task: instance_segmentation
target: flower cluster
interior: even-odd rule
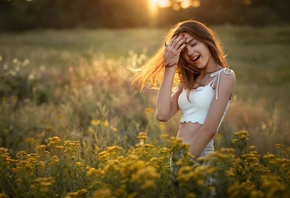
[[[104,149],[100,148],[92,150],[93,155],[83,161],[84,154],[80,151],[84,148],[80,141],[72,141],[68,140],[63,142],[58,137],[48,138],[48,145],[37,145],[33,154],[25,151],[19,151],[13,159],[10,155],[7,148],[0,148],[0,171],[2,190],[0,197],[64,197],[68,198],[79,197],[118,197],[122,198],[129,197],[236,197],[285,197],[289,196],[290,172],[290,160],[285,156],[289,156],[289,149],[282,145],[276,145],[279,154],[267,154],[263,156],[252,146],[245,148],[240,147],[243,151],[231,148],[223,148],[210,154],[205,158],[194,158],[188,151],[189,145],[183,144],[181,139],[162,135],[161,139],[167,139],[167,147],[147,143],[146,133],[141,132],[138,137],[140,143],[126,152],[121,146],[109,146]],[[243,142],[243,147],[247,144],[246,140],[250,137],[246,131],[236,133],[238,142]]]

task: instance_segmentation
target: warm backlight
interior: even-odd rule
[[[154,0],[158,5],[158,6],[162,8],[167,7],[169,7],[171,4],[170,0]]]
[[[170,7],[171,5],[171,0],[148,0],[149,5],[149,9],[150,15],[154,18],[156,17],[158,10],[158,8],[163,8]],[[181,8],[185,9],[191,7],[199,7],[200,5],[200,0],[176,0],[175,3],[172,4],[172,9],[174,10],[178,10]],[[249,1],[251,0],[247,0],[245,1]]]

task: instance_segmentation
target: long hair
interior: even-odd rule
[[[228,68],[224,55],[224,53],[221,47],[219,42],[215,36],[214,32],[203,24],[197,21],[193,20],[189,20],[177,24],[168,32],[165,38],[165,42],[168,44],[175,35],[179,35],[183,33],[187,33],[197,40],[205,44],[209,49],[213,58],[220,66]],[[149,79],[148,85],[152,85],[157,88],[162,80],[162,72],[164,75],[165,67],[166,63],[164,57],[165,48],[163,44],[156,54],[151,57],[141,68],[137,70],[135,77],[132,83],[137,82],[137,85],[141,87],[140,90],[141,92],[146,85],[146,83]],[[182,83],[184,89],[185,88],[191,90],[195,83],[196,78],[201,74],[201,70],[189,63],[184,59],[182,54],[187,50],[183,49],[180,56],[176,71],[176,74],[173,80],[178,83]]]

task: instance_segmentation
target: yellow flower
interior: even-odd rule
[[[108,126],[109,124],[107,120],[104,122],[104,126]]]
[[[196,159],[198,160],[197,161],[201,164],[205,161],[205,158],[201,157],[200,157]]]
[[[94,134],[94,130],[92,128],[88,128],[87,132]]]
[[[161,148],[158,153],[161,154],[163,154],[170,153],[170,149],[169,149],[165,147],[166,148]]]
[[[62,146],[56,146],[56,148],[61,150],[65,148]]]
[[[197,184],[200,186],[203,186],[204,184],[204,180],[199,180],[201,179],[197,180]]]
[[[161,134],[160,137],[162,139],[167,139],[168,138],[168,134]]]
[[[90,123],[90,124],[94,125],[98,125],[102,122],[99,120],[98,121],[92,120]]]
[[[255,146],[251,146],[250,145],[249,150],[255,150],[257,148]]]
[[[127,197],[130,198],[135,198],[138,194],[139,193],[135,192],[131,194]]]
[[[29,187],[33,190],[36,190],[36,186],[33,184]]]
[[[83,164],[80,162],[76,162],[76,166],[83,167]]]
[[[226,171],[226,175],[229,177],[234,177],[235,176],[234,171],[233,167],[232,169],[231,167],[230,170]]]
[[[284,148],[286,146],[279,144],[275,144],[275,147],[278,149]]]
[[[165,124],[162,122],[160,122],[159,125],[161,130],[165,130],[166,128]]]
[[[185,198],[196,198],[196,195],[193,193],[187,193]]]
[[[36,151],[43,151],[48,147],[45,145],[38,145],[35,150]]]
[[[110,198],[111,196],[111,191],[108,189],[101,189],[96,191],[95,191],[93,195],[94,195],[94,198]]]
[[[71,192],[66,195],[68,196],[78,196],[80,194],[77,192]]]
[[[141,140],[146,140],[147,138],[147,137],[146,133],[142,132],[140,132],[138,136],[138,139]]]
[[[145,112],[146,114],[150,114],[154,112],[153,109],[152,109],[148,107],[146,109],[145,107]]]
[[[155,148],[152,144],[145,144],[144,147],[147,148],[153,148],[151,149]]]
[[[43,186],[51,186],[53,184],[50,182],[41,182],[40,185]]]
[[[145,180],[145,182],[142,186],[141,184],[141,189],[144,190],[146,190],[147,188],[147,190],[151,188],[152,190],[152,188],[155,189],[156,187],[155,183],[153,182],[155,181],[149,180]]]
[[[0,193],[0,198],[7,198],[8,196],[4,193]]]
[[[240,141],[237,139],[233,139],[232,142],[234,144],[238,143]]]
[[[49,190],[49,189],[45,187],[46,188],[40,188],[40,192],[48,192]]]
[[[264,198],[265,196],[265,194],[261,191],[253,190],[252,192],[251,190],[250,197],[251,198]]]
[[[88,191],[86,189],[82,189],[78,191],[78,194],[81,195],[88,195]]]

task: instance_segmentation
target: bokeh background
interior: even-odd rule
[[[157,90],[147,89],[140,93],[138,87],[131,85],[132,74],[127,67],[138,68],[163,45],[163,40],[167,31],[179,21],[194,19],[203,22],[216,32],[223,45],[230,67],[236,72],[237,84],[233,101],[217,136],[215,143],[216,149],[223,147],[234,147],[232,142],[234,131],[247,130],[250,134],[250,144],[255,145],[260,153],[275,152],[275,143],[290,145],[289,131],[290,107],[290,55],[289,0],[117,0],[0,0],[0,95],[1,99],[0,114],[0,147],[10,148],[9,153],[14,154],[21,150],[32,152],[37,144],[47,144],[47,137],[58,136],[63,140],[79,140],[84,144],[89,141],[103,149],[109,145],[120,145],[128,149],[137,142],[138,132],[145,131],[152,142],[158,143],[161,134],[176,135],[180,113],[166,123],[159,123],[154,116]]]
[[[34,28],[55,28],[59,29],[76,27],[99,28],[105,28],[146,27],[151,26],[155,27],[166,26],[170,26],[178,22],[192,18],[196,19],[211,25],[223,24],[228,23],[238,25],[265,26],[266,25],[286,23],[290,20],[289,12],[290,6],[288,0],[185,0],[110,0],[76,0],[72,1],[68,0],[0,0],[0,30],[26,30]]]

